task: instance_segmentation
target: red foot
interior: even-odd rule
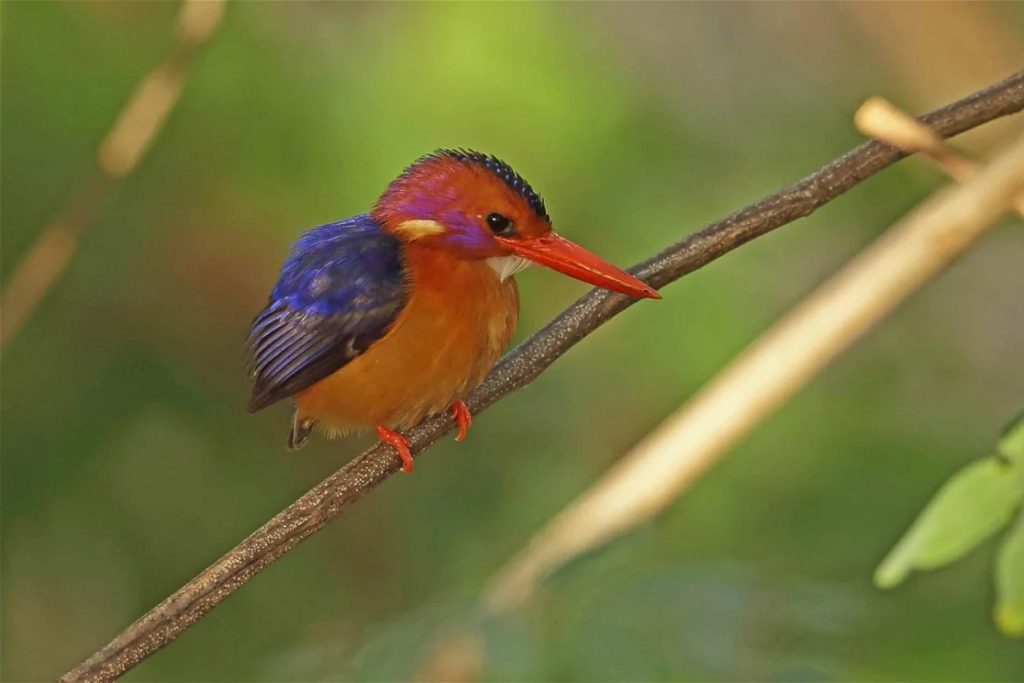
[[[413,460],[407,440],[400,434],[381,425],[377,425],[376,429],[379,440],[393,447],[402,461],[402,470],[407,473],[411,473],[413,469]]]
[[[458,426],[458,432],[455,438],[456,442],[460,442],[466,437],[468,428],[472,425],[472,417],[468,408],[464,402],[460,400],[455,402],[452,407],[452,415]]]

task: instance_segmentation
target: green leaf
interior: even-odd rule
[[[1004,432],[997,446],[998,452],[1012,462],[1018,467],[1024,468],[1024,414],[1010,426]]]
[[[874,578],[876,585],[882,588],[890,588],[899,584],[915,569],[933,569],[954,561],[991,535],[1008,522],[1024,494],[1019,484],[1015,467],[1003,460],[989,457],[970,464],[948,480],[924,509],[907,532],[890,552],[877,569]]]
[[[1004,635],[1012,637],[1024,637],[1024,512],[1022,512],[1014,526],[1006,536],[1000,547],[995,566],[996,600],[993,617],[997,626]]]

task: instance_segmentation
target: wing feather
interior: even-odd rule
[[[254,383],[248,410],[252,412],[294,395],[344,366],[385,334],[405,303],[405,281],[398,243],[366,215],[319,227],[306,233],[295,243],[267,306],[253,321],[248,338]]]

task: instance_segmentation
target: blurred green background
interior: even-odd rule
[[[445,145],[477,148],[504,157],[544,195],[558,230],[620,264],[630,264],[831,159],[859,142],[850,115],[866,95],[882,94],[913,112],[932,109],[1006,76],[1024,62],[1024,5],[337,4],[229,4],[222,26],[190,74],[180,101],[147,156],[90,223],[70,266],[2,356],[2,678],[9,681],[52,679],[98,647],[293,499],[368,445],[369,437],[314,442],[299,454],[286,452],[287,406],[248,416],[243,341],[249,321],[263,303],[288,244],[301,229],[366,210],[388,181],[416,156]],[[870,585],[875,565],[939,484],[960,465],[990,450],[1001,428],[1024,405],[1024,309],[1021,297],[1024,232],[1009,224],[998,230],[858,345],[722,461],[659,521],[566,569],[520,615],[489,626],[485,680],[1024,680],[1024,645],[999,637],[990,622],[992,544],[954,566],[883,594]],[[420,671],[438,633],[468,619],[481,584],[546,521],[783,312],[944,179],[922,161],[910,160],[863,184],[819,213],[742,248],[666,289],[664,301],[632,308],[581,344],[534,383],[479,416],[467,443],[442,442],[406,477],[396,477],[236,594],[185,635],[132,672],[127,680],[402,680]],[[135,86],[172,48],[177,3],[4,3],[2,10],[2,281],[6,284],[21,255],[94,173],[96,148]],[[519,276],[523,310],[517,338],[530,334],[586,290],[583,284],[533,269]],[[999,121],[957,142],[980,154],[1021,125]]]

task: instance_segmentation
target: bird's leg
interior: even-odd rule
[[[460,442],[466,437],[468,428],[472,425],[472,416],[467,406],[463,401],[459,400],[454,403],[452,407],[452,412],[453,418],[456,422],[458,427],[458,432],[455,438],[456,442]]]
[[[396,451],[402,462],[402,470],[407,473],[413,472],[413,459],[409,447],[408,442],[402,435],[397,432],[393,431],[382,425],[376,427],[377,434],[380,441],[389,445]]]

